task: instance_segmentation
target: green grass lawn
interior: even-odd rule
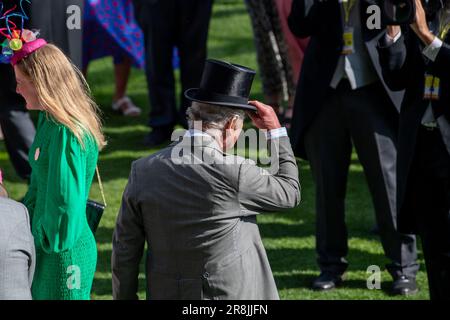
[[[369,232],[374,224],[374,212],[361,165],[354,155],[350,171],[347,201],[347,217],[350,252],[348,258],[350,264],[347,275],[347,280],[342,288],[328,293],[319,293],[309,290],[310,281],[319,274],[315,260],[315,243],[314,230],[315,222],[314,199],[314,189],[309,165],[304,161],[299,162],[303,201],[300,206],[287,212],[259,216],[258,220],[263,239],[279,290],[281,299],[399,299],[388,294],[392,281],[384,266],[388,262],[384,255],[378,238]],[[146,123],[146,115],[149,108],[147,94],[145,75],[141,70],[133,70],[129,86],[129,94],[136,103],[144,109],[143,115],[136,119],[122,117],[112,113],[110,108],[114,82],[113,77],[112,60],[108,58],[94,62],[91,66],[88,77],[96,100],[104,112],[105,132],[109,142],[108,147],[101,153],[99,165],[104,183],[108,205],[97,234],[98,248],[98,263],[92,293],[92,299],[111,299],[111,276],[110,263],[112,234],[122,195],[127,180],[131,162],[136,159],[154,153],[156,149],[148,149],[142,146],[142,141],[148,130]],[[215,2],[208,43],[209,57],[230,61],[257,69],[256,59],[250,22],[242,0],[230,1],[221,0]],[[5,183],[13,199],[19,199],[26,193],[26,185],[16,176],[2,144],[0,151],[0,165],[4,172]],[[379,265],[382,269],[382,290],[370,290],[366,289],[367,269],[371,265]],[[420,290],[419,294],[407,299],[428,299],[428,290],[422,254],[420,254],[421,270],[418,275]],[[252,92],[252,98],[262,99],[261,84],[257,75]],[[91,198],[101,200],[98,184],[95,179],[91,192]],[[144,281],[140,281],[140,297],[145,298]],[[140,278],[145,279],[142,272]]]

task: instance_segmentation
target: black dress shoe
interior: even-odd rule
[[[343,276],[338,274],[334,274],[329,272],[323,272],[313,281],[312,288],[313,290],[322,291],[326,291],[334,289],[343,283]]]
[[[171,137],[172,130],[155,128],[144,138],[144,145],[148,147],[155,147],[168,142],[170,141]]]
[[[414,278],[401,275],[403,276],[401,276],[394,280],[392,287],[392,294],[397,295],[413,295],[417,293],[418,289],[416,281]]]

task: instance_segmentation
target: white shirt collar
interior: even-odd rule
[[[213,137],[207,133],[200,130],[194,129],[190,129],[185,132],[184,137],[200,137],[198,136],[207,137]]]

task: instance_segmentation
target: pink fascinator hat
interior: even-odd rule
[[[46,45],[48,43],[43,39],[36,39],[36,40],[29,42],[24,43],[22,48],[18,51],[14,52],[10,62],[13,66],[17,64],[17,63],[31,54],[40,48]]]
[[[16,65],[20,61],[48,43],[43,39],[38,39],[39,31],[23,29],[24,21],[29,19],[25,12],[23,9],[23,2],[31,2],[28,0],[20,0],[19,7],[16,5],[3,13],[3,3],[0,1],[0,23],[4,23],[5,27],[0,27],[0,35],[4,36],[5,40],[0,45],[0,63],[11,63],[12,65]],[[20,28],[15,23],[19,21]]]

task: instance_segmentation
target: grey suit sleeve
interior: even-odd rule
[[[137,203],[137,183],[136,179],[135,164],[133,164],[131,170],[129,180],[123,195],[121,206],[113,236],[112,265],[112,286],[114,299],[133,300],[137,299],[139,267],[140,262],[142,258],[145,242],[145,236],[141,212]]]
[[[246,162],[241,165],[239,174],[238,189],[239,200],[242,206],[246,209],[254,211],[276,211],[282,209],[292,208],[296,206],[300,203],[300,187],[298,169],[294,155],[288,137],[277,138],[269,141],[271,148],[271,172],[252,164]]]
[[[35,262],[35,256],[34,241],[31,233],[27,209],[23,206],[17,206],[22,210],[16,210],[15,214],[22,215],[21,219],[10,231],[5,245],[0,245],[0,251],[3,251],[0,258],[0,300],[31,300],[31,287],[33,278]]]

